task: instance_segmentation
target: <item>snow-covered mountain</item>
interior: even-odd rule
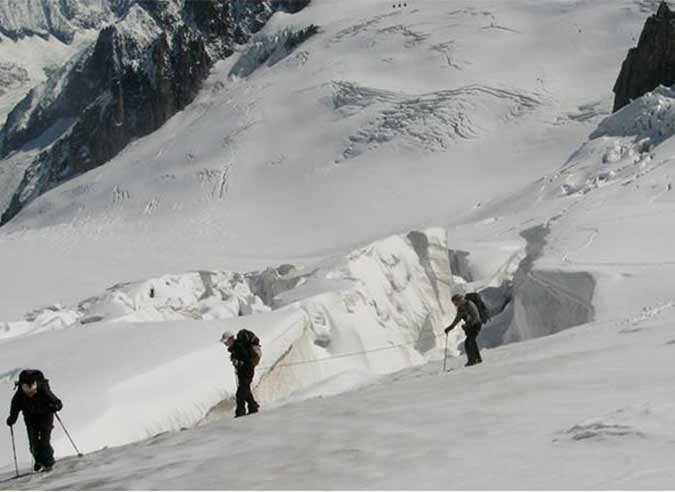
[[[406,2],[315,0],[296,14],[276,12],[251,39],[212,67],[194,100],[155,131],[130,143],[112,160],[55,187],[28,203],[0,232],[0,267],[12,280],[0,284],[1,407],[7,404],[13,379],[22,367],[39,365],[51,376],[53,389],[65,399],[64,418],[84,451],[133,443],[62,462],[54,475],[10,483],[11,488],[183,488],[335,488],[665,487],[675,478],[668,460],[675,400],[669,395],[675,270],[668,225],[675,215],[672,175],[675,96],[670,88],[656,88],[612,114],[615,81],[646,20],[660,5],[652,1],[483,0]],[[230,421],[234,380],[218,337],[221,330],[247,327],[261,335],[264,356],[255,383],[264,413],[249,420]],[[454,314],[449,294],[479,289],[495,316],[481,333],[484,365],[463,369],[459,329],[448,340],[450,374],[440,372],[446,342],[442,331]],[[66,437],[56,430],[55,443],[59,455],[71,453]],[[233,477],[229,470],[249,467],[254,458],[258,473]],[[25,147],[10,158],[31,160],[37,151]],[[10,463],[9,450],[0,450],[0,463]]]
[[[0,31],[5,37],[15,40],[30,36],[38,36],[42,38],[48,38],[52,36],[64,43],[72,43],[78,30],[97,29],[123,15],[129,7],[135,0],[0,0]]]
[[[123,15],[134,0],[1,0],[0,5],[0,128],[11,109],[36,85],[46,79],[48,75],[62,66],[66,60],[77,53],[95,37],[95,33],[104,26],[113,22]]]
[[[265,24],[274,11],[272,2],[227,1],[213,2],[173,0],[165,2],[139,2],[129,6],[121,20],[102,30],[94,44],[55,73],[42,85],[33,89],[9,114],[4,128],[0,155],[5,158],[4,166],[25,169],[24,174],[2,216],[0,223],[7,223],[28,203],[46,191],[64,181],[107,162],[134,139],[155,131],[169,118],[192,102],[215,61],[231,56],[237,43],[242,43]]]

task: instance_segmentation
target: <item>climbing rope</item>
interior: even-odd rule
[[[260,368],[257,370],[268,370],[280,368],[289,367],[319,363],[362,355],[396,349],[417,344],[424,341],[436,340],[437,339],[445,336],[445,333],[438,335],[434,334],[433,336],[422,337],[414,341],[380,347],[372,349],[340,354],[332,356],[314,359],[298,361],[273,365]]]

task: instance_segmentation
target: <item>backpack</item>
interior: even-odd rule
[[[259,338],[252,332],[245,329],[243,329],[238,332],[237,337],[237,341],[242,343],[249,348],[252,363],[254,367],[258,365],[260,361],[262,356],[262,352]]]
[[[469,293],[464,296],[467,301],[471,301],[476,307],[479,313],[482,323],[484,324],[488,322],[490,318],[490,314],[488,309],[482,300],[478,291],[473,293]]]

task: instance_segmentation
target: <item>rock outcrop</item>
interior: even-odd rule
[[[675,84],[675,14],[664,0],[660,5],[656,14],[650,17],[646,22],[639,40],[637,47],[630,49],[621,69],[619,76],[614,87],[615,99],[613,111],[617,111],[639,97],[661,85],[669,86]]]

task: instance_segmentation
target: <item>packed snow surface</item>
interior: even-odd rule
[[[62,461],[51,474],[0,484],[0,488],[91,489],[490,489],[667,489],[675,478],[671,453],[675,440],[675,403],[672,397],[673,312],[669,310],[650,320],[628,318],[576,328],[548,338],[506,346],[490,352],[487,364],[469,369],[453,364],[453,371],[443,374],[440,362],[382,377],[374,383],[342,395],[297,402],[250,417],[217,421],[185,432],[161,434],[143,442]],[[250,473],[238,473],[233,470],[255,470]]]
[[[113,161],[57,188],[32,203],[0,232],[0,267],[11,280],[0,284],[1,407],[9,402],[11,383],[21,367],[43,367],[65,403],[63,418],[85,452],[130,443],[61,461],[53,474],[0,484],[20,488],[413,488],[669,488],[675,477],[671,456],[675,444],[672,381],[675,263],[671,225],[675,220],[673,90],[660,87],[610,116],[611,88],[622,60],[656,1],[409,1],[407,8],[392,8],[391,2],[316,1],[297,16],[279,14],[239,53],[216,67],[197,101],[155,133],[132,144]],[[264,412],[250,418],[231,420],[234,377],[218,334],[244,327],[261,336],[264,356],[254,385]],[[480,289],[495,317],[481,332],[484,364],[464,369],[459,328],[449,338],[450,372],[442,373],[443,330],[454,314],[450,294]],[[313,24],[320,30],[289,53],[276,44]],[[59,457],[72,452],[58,428],[53,435]],[[22,467],[30,466],[22,429],[19,435]],[[9,478],[10,449],[0,452]]]

